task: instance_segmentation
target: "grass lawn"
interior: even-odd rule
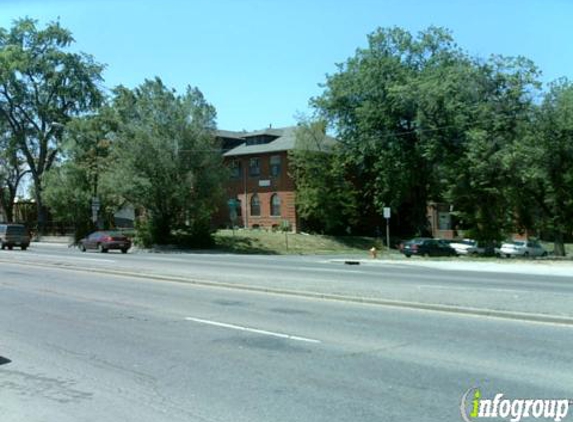
[[[235,230],[234,235],[232,230],[219,230],[214,234],[215,248],[219,250],[233,253],[256,254],[361,254],[368,257],[370,248],[375,247],[380,251],[385,250],[382,240],[368,237],[350,236],[342,236],[338,237],[277,232],[269,232],[262,230]]]
[[[540,243],[549,253],[551,255],[554,249],[554,242],[540,241]],[[566,243],[565,246],[565,250],[568,257],[571,257],[573,254],[573,243]]]

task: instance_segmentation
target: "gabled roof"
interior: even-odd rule
[[[242,138],[246,140],[244,143],[222,154],[226,157],[233,156],[249,155],[278,152],[293,150],[296,145],[296,136],[297,126],[293,126],[289,127],[272,129],[272,128],[258,131],[242,133]],[[267,143],[261,144],[247,145],[247,138],[263,135],[268,135],[277,138]],[[335,139],[327,136],[328,142],[333,144],[337,141]]]
[[[216,132],[216,136],[220,138],[240,139],[244,139],[244,135],[248,133],[244,131],[239,132],[235,131],[217,130]]]

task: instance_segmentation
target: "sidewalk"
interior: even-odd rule
[[[573,277],[573,260],[535,259],[485,259],[459,258],[455,260],[439,260],[423,258],[403,258],[397,256],[390,258],[371,259],[360,257],[355,259],[351,258],[342,259],[337,257],[328,261],[335,263],[343,263],[346,261],[356,261],[363,265],[392,265],[399,264],[407,266],[423,267],[441,270],[452,271],[462,271],[485,272],[507,273],[531,275],[546,275],[568,277]]]
[[[32,240],[31,245],[54,246],[68,246],[74,243],[74,238],[70,236],[43,236],[38,240]]]

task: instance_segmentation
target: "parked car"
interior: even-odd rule
[[[499,250],[499,255],[507,257],[518,256],[524,257],[528,257],[547,256],[548,252],[536,241],[528,240],[524,241],[518,240],[508,242],[504,242]]]
[[[442,240],[427,238],[415,238],[402,244],[400,250],[408,259],[413,255],[426,256],[455,256],[456,252],[448,243]]]
[[[25,226],[21,224],[16,224],[7,223],[3,224],[0,224],[0,246],[3,251],[6,247],[10,250],[12,250],[14,246],[19,246],[22,250],[26,250],[30,244],[30,234],[28,230]]]
[[[457,255],[482,255],[486,253],[486,249],[484,246],[480,245],[478,241],[470,239],[465,239],[461,240],[457,240],[449,244],[455,250]]]
[[[112,249],[121,250],[122,253],[127,253],[131,246],[131,240],[120,232],[108,231],[97,231],[84,238],[79,241],[79,249],[83,252],[89,249],[96,249],[103,253],[105,253]]]

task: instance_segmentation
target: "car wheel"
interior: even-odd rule
[[[120,250],[122,251],[121,252],[124,254],[126,254],[128,250],[129,249],[124,248]]]
[[[24,251],[27,249],[27,246],[21,246],[21,250]]]
[[[1,245],[1,249],[4,250],[5,250],[6,245],[3,243]]]
[[[80,251],[82,252],[86,252],[86,248],[84,244],[82,242],[79,246]]]
[[[411,258],[411,254],[405,254],[406,258]]]
[[[13,245],[8,245],[8,249],[11,250],[13,250]]]
[[[524,252],[523,256],[525,257],[529,257],[529,252],[525,251],[527,252]]]
[[[545,250],[542,254],[542,257],[544,257],[548,256],[548,252],[546,251]]]
[[[98,251],[101,253],[106,253],[109,251],[105,248],[104,248],[102,244],[98,244]]]
[[[511,255],[510,254],[506,254],[506,258],[511,258]]]

